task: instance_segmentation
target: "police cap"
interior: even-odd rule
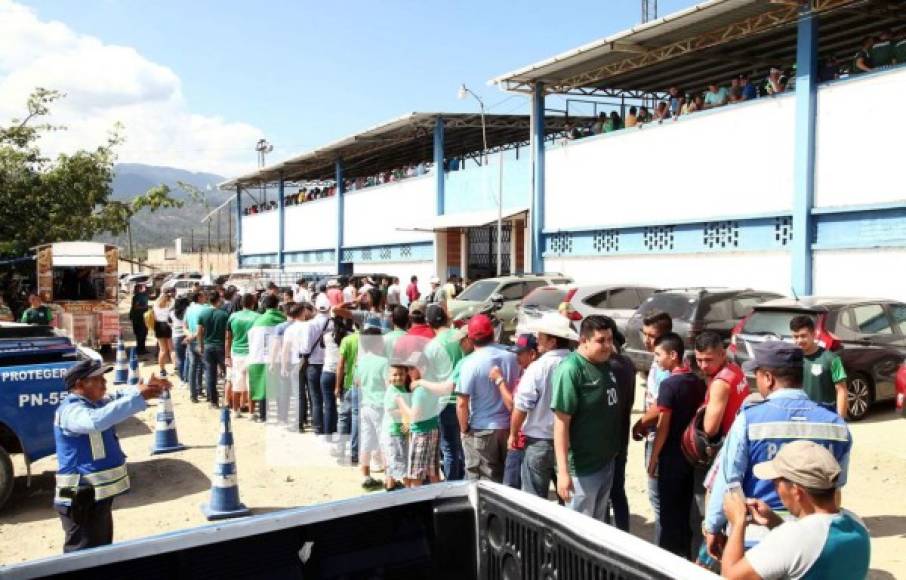
[[[68,370],[64,379],[67,389],[72,389],[78,380],[99,376],[111,371],[113,367],[109,365],[105,365],[102,361],[92,358],[87,358],[78,362]]]

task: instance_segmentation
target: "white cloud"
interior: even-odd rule
[[[34,11],[10,0],[0,0],[0,124],[8,123],[11,118],[22,116],[27,95],[38,86],[67,93],[66,98],[54,104],[51,122],[64,125],[69,129],[45,136],[41,147],[50,154],[94,147],[103,142],[117,121],[124,125],[125,142],[118,150],[120,161],[172,166],[201,171],[209,171],[229,176],[252,170],[255,166],[254,143],[263,135],[260,130],[246,123],[227,121],[218,117],[192,114],[181,92],[181,80],[170,68],[148,60],[131,47],[106,44],[97,38],[77,33],[63,23],[40,20]]]

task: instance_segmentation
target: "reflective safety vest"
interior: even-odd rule
[[[803,397],[776,397],[745,406],[743,410],[746,421],[748,444],[748,466],[742,484],[746,497],[764,500],[773,510],[785,510],[772,481],[761,480],[754,476],[751,468],[758,463],[772,460],[782,446],[795,440],[809,440],[825,447],[841,462],[851,448],[851,438],[845,422],[835,413],[808,399],[803,393]]]
[[[126,466],[126,457],[121,448],[114,427],[81,435],[69,435],[64,433],[60,423],[63,411],[71,406],[84,406],[92,409],[102,407],[105,402],[93,403],[81,396],[70,394],[62,402],[56,412],[54,420],[54,433],[59,467],[56,476],[56,490],[54,500],[55,505],[69,506],[72,500],[61,496],[61,490],[87,484],[94,487],[95,501],[111,498],[129,490],[130,484]]]

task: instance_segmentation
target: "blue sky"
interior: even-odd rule
[[[463,81],[483,97],[495,113],[528,112],[527,102],[520,97],[513,98],[486,84],[487,79],[639,23],[640,0],[576,1],[570,3],[530,0],[515,2],[409,0],[325,2],[156,1],[142,2],[121,0],[21,1],[42,21],[58,20],[78,34],[94,37],[104,44],[132,47],[146,60],[170,69],[178,77],[180,94],[189,113],[251,125],[275,144],[274,159],[291,155],[410,111],[474,111],[475,103],[456,99],[457,86]],[[660,16],[694,4],[687,0],[659,0]],[[221,143],[218,147],[245,147],[244,143]],[[249,162],[254,163],[253,142],[248,144]]]

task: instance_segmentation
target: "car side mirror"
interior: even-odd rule
[[[505,299],[503,295],[499,293],[494,293],[489,297],[489,301],[496,304],[501,304],[505,302]]]

